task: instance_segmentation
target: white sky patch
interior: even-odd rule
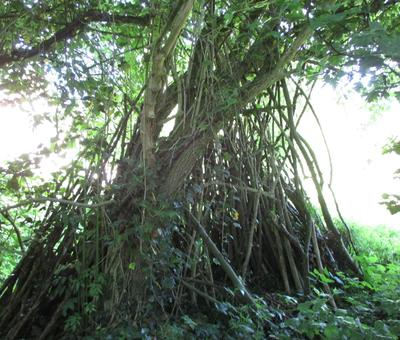
[[[48,144],[50,139],[55,135],[55,129],[50,122],[45,122],[34,128],[31,116],[26,109],[24,110],[16,106],[6,105],[8,106],[0,106],[0,145],[3,145],[0,149],[0,163],[1,163],[7,160],[12,160],[24,153],[30,153],[37,149],[40,144]],[[43,111],[44,103],[38,103],[32,105],[31,109],[34,113],[38,106]]]
[[[34,115],[41,115],[46,112],[57,110],[51,107],[43,100],[37,100],[21,106],[6,105],[0,106],[0,145],[3,145],[0,149],[0,166],[7,161],[11,161],[18,158],[21,154],[29,154],[37,151],[40,145],[47,147],[50,146],[50,142],[57,134],[56,128],[50,121],[43,121],[38,125],[34,127]],[[77,150],[70,149],[65,151],[59,155],[50,155],[47,157],[43,157],[40,163],[40,168],[34,172],[46,180],[51,180],[51,173],[58,171],[61,167],[66,166],[76,157]]]
[[[164,124],[160,133],[160,136],[163,137],[168,137],[169,135],[172,131],[174,127],[175,123],[175,117],[177,113],[178,109],[178,105],[176,105],[171,112],[167,118],[167,120],[165,124]]]
[[[384,107],[382,114],[372,113],[359,95],[345,87],[341,90],[326,85],[324,86],[317,86],[311,99],[325,134],[332,157],[333,169],[333,179],[332,186],[345,219],[367,225],[374,225],[385,224],[389,226],[400,228],[400,214],[391,215],[383,205],[379,204],[382,200],[382,193],[400,194],[400,180],[393,179],[394,171],[400,167],[400,156],[393,154],[382,155],[382,150],[391,137],[400,137],[400,104],[394,100],[381,103]],[[326,150],[312,115],[308,113],[300,125],[300,132],[309,141],[317,156],[322,171],[325,175],[325,180],[329,181],[329,164]],[[307,188],[311,190],[312,184],[308,183]],[[332,213],[336,214],[331,201]],[[316,196],[312,195],[313,201],[316,202]]]

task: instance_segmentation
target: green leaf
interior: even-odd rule
[[[167,277],[162,280],[162,284],[163,288],[170,289],[174,288],[175,284],[175,281],[173,277]]]
[[[312,27],[315,28],[323,27],[329,25],[329,24],[338,23],[342,22],[346,17],[346,13],[339,13],[335,14],[324,14],[310,21]]]
[[[182,319],[185,325],[189,326],[189,329],[190,327],[193,331],[197,326],[197,323],[192,320],[188,315],[184,315],[183,317],[182,315]]]

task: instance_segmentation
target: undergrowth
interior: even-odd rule
[[[150,324],[144,327],[136,327],[129,325],[117,329],[112,332],[105,330],[100,330],[97,336],[86,338],[131,339],[140,338],[151,339],[155,336],[159,339],[290,339],[397,339],[400,332],[400,261],[399,257],[400,243],[400,231],[381,226],[372,228],[351,224],[351,228],[358,253],[357,258],[364,271],[363,281],[340,272],[335,274],[325,271],[324,275],[316,271],[311,273],[313,285],[311,296],[289,296],[277,293],[258,298],[256,309],[247,305],[239,307],[226,303],[221,303],[214,308],[206,306],[196,313],[188,313],[174,320],[167,320],[162,324]],[[336,310],[331,307],[329,296],[323,291],[323,284],[330,284],[337,306]]]
[[[400,230],[383,226],[366,227],[351,223],[350,227],[357,252],[356,258],[362,267],[364,274],[363,280],[350,277],[341,272],[333,274],[327,271],[322,274],[316,271],[311,274],[313,285],[311,296],[289,296],[277,293],[259,297],[256,308],[245,305],[238,307],[227,302],[212,306],[204,306],[194,313],[190,308],[182,315],[174,320],[165,320],[162,324],[155,322],[140,326],[132,324],[122,326],[111,331],[107,329],[99,329],[97,334],[85,339],[142,339],[151,339],[155,336],[159,339],[241,339],[245,338],[258,339],[319,339],[397,339],[400,331]],[[5,251],[0,255],[1,273],[5,276],[15,264],[10,255],[11,251]],[[337,306],[336,311],[331,307],[328,295],[324,293],[323,284],[330,284]],[[9,246],[16,247],[15,240],[8,239],[1,241]],[[67,326],[74,320],[67,320]]]

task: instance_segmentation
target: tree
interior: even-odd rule
[[[321,74],[330,79],[338,79],[346,66],[370,62],[368,68],[378,79],[385,78],[385,92],[395,89],[398,82],[398,55],[394,42],[399,37],[395,14],[400,6],[393,1],[268,1],[89,1],[84,2],[49,0],[44,2],[26,1],[8,1],[0,6],[1,28],[0,73],[4,89],[13,94],[13,101],[42,96],[59,108],[56,115],[35,118],[52,120],[59,125],[59,134],[50,148],[9,165],[2,185],[20,201],[0,209],[4,223],[14,223],[13,209],[27,206],[37,210],[40,219],[25,218],[17,223],[31,226],[34,233],[22,258],[0,290],[0,334],[10,339],[31,336],[40,338],[59,337],[69,331],[90,335],[99,325],[111,328],[126,321],[143,324],[177,315],[191,302],[196,306],[230,300],[255,304],[254,291],[276,289],[307,294],[310,288],[309,273],[311,269],[347,270],[360,277],[362,273],[350,255],[341,234],[333,222],[323,194],[324,181],[311,146],[297,131],[298,121],[310,104],[309,83]],[[25,182],[36,180],[30,168],[38,157],[74,146],[79,148],[79,154],[67,171],[55,173],[52,181],[21,188]],[[311,175],[317,190],[322,219],[315,215],[302,185],[302,173]],[[167,135],[160,133],[168,126],[172,129]],[[385,44],[376,41],[383,33]],[[374,41],[377,47],[368,52]]]

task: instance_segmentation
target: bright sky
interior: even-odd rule
[[[54,135],[50,124],[42,124],[35,129],[33,127],[33,120],[28,113],[28,111],[23,110],[15,106],[8,105],[6,106],[0,106],[0,140],[2,147],[0,150],[0,162],[18,157],[19,154],[32,152],[41,143],[48,143],[49,139]],[[32,111],[36,110],[44,104],[40,104],[32,107]]]
[[[38,126],[34,127],[34,115],[40,115],[53,109],[47,105],[45,101],[39,101],[28,103],[22,106],[4,105],[0,105],[0,145],[3,145],[0,149],[0,165],[7,160],[12,160],[19,157],[21,154],[35,152],[41,144],[49,147],[51,138],[56,136],[56,128],[48,121],[41,122]],[[69,163],[72,157],[57,157],[51,156],[42,160],[39,174],[48,179],[51,173],[57,171],[60,167]],[[0,100],[2,98],[0,93]]]
[[[375,225],[384,224],[400,229],[400,214],[391,215],[385,207],[379,204],[383,193],[400,194],[400,180],[393,179],[393,173],[400,168],[400,156],[393,154],[382,155],[382,150],[391,137],[400,137],[400,104],[396,101],[383,101],[379,105],[383,107],[382,113],[374,115],[360,96],[345,87],[341,90],[325,85],[315,90],[312,101],[323,129],[331,153],[333,166],[333,177],[332,186],[336,195],[342,214],[345,218],[358,223],[368,225]],[[309,114],[301,123],[301,132],[311,144],[317,154],[323,172],[327,181],[329,177],[329,164],[325,147],[314,119]]]
[[[375,119],[371,118],[372,114],[358,94],[347,91],[340,91],[326,85],[315,90],[313,100],[314,106],[323,127],[330,149],[334,166],[333,185],[342,213],[346,219],[363,224],[370,225],[385,224],[400,229],[400,214],[392,216],[380,203],[383,192],[400,194],[400,180],[393,180],[393,172],[400,167],[400,157],[395,155],[382,155],[382,149],[390,137],[400,136],[400,106],[398,102],[383,103],[385,109],[383,113]],[[48,142],[55,134],[55,130],[50,123],[45,123],[36,128],[32,128],[32,118],[27,111],[39,113],[49,109],[45,104],[38,102],[24,111],[17,107],[7,106],[0,106],[0,165],[3,161],[12,159],[23,153],[33,152],[41,142],[48,146]],[[324,146],[314,120],[310,114],[304,118],[300,127],[302,133],[314,148],[323,171],[328,179],[329,167]],[[43,162],[43,173],[50,173],[66,163],[68,159],[50,159]]]

